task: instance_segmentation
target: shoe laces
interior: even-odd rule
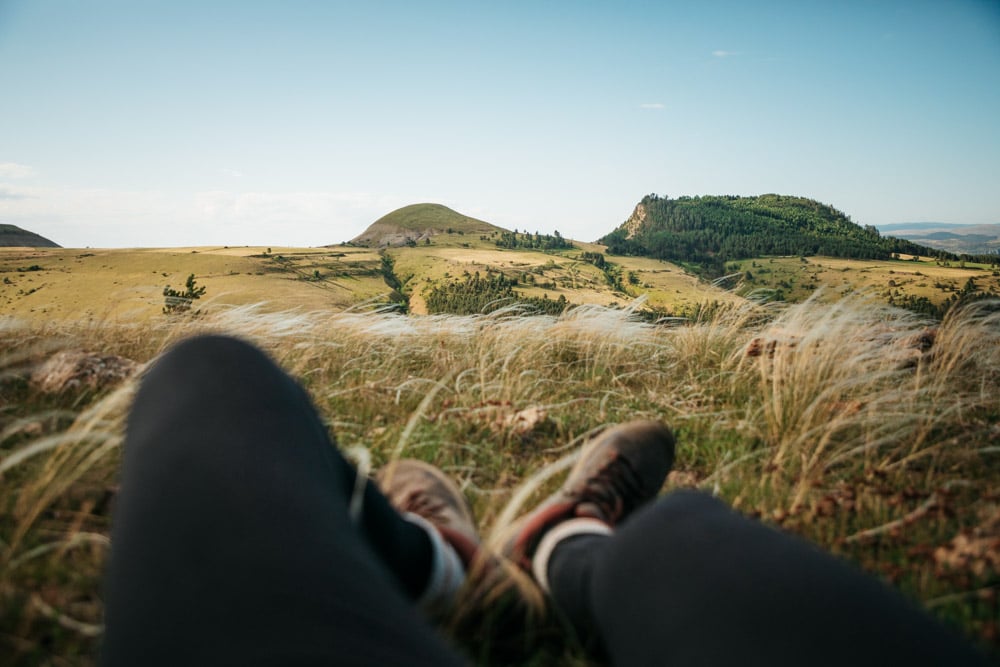
[[[643,486],[640,478],[628,459],[616,455],[594,475],[587,479],[581,488],[572,493],[577,499],[575,510],[577,516],[593,516],[613,525],[633,510],[644,498]]]
[[[446,503],[439,498],[422,490],[414,490],[407,494],[399,506],[402,511],[418,515],[432,523],[438,525],[446,523],[448,519],[446,515],[447,507]]]

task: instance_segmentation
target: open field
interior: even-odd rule
[[[1000,552],[1000,430],[1000,318],[995,303],[980,302],[950,315],[931,337],[920,319],[869,301],[851,300],[767,308],[740,306],[688,327],[643,325],[618,308],[587,307],[554,317],[410,317],[374,312],[294,312],[216,305],[201,319],[154,317],[138,327],[119,320],[75,323],[0,320],[0,652],[3,664],[93,664],[101,632],[100,572],[108,550],[109,507],[114,497],[124,415],[135,385],[133,379],[97,392],[79,388],[51,395],[26,379],[32,367],[59,349],[83,349],[147,362],[172,342],[200,330],[227,331],[256,341],[304,383],[341,446],[367,448],[375,466],[400,455],[435,462],[459,480],[489,538],[500,538],[509,503],[534,474],[552,472],[595,427],[643,416],[669,422],[679,436],[678,462],[666,489],[693,486],[718,495],[745,513],[803,536],[871,571],[1000,656]],[[458,641],[479,665],[523,662],[504,653],[504,644],[463,607],[450,626]],[[530,622],[527,660],[539,664],[587,664],[582,651],[544,620]],[[222,253],[209,259],[222,264],[250,260]],[[170,279],[190,269],[177,265]]]
[[[163,286],[182,287],[189,273],[208,291],[198,306],[207,311],[219,306],[263,303],[267,309],[342,310],[366,301],[385,299],[390,291],[380,273],[380,258],[377,250],[342,245],[325,248],[202,247],[159,249],[56,249],[0,248],[0,313],[37,321],[57,320],[142,321],[161,316]],[[615,263],[636,274],[640,282],[624,291],[611,288],[599,268],[578,259],[582,251],[600,252],[604,247],[579,243],[580,248],[556,253],[502,249],[476,235],[454,233],[435,236],[432,244],[388,249],[415,314],[426,313],[422,297],[434,283],[489,269],[515,276],[530,276],[533,282],[517,289],[527,296],[566,297],[570,303],[626,306],[636,297],[646,293],[649,305],[663,309],[682,308],[710,300],[723,302],[740,301],[736,295],[703,283],[672,264],[644,258],[612,258]]]
[[[835,300],[847,293],[857,291],[871,294],[884,301],[892,297],[898,300],[907,296],[925,297],[935,303],[940,303],[963,288],[970,278],[974,280],[979,290],[1000,295],[1000,273],[993,267],[982,264],[953,262],[949,265],[940,264],[931,258],[904,256],[900,259],[883,261],[846,259],[823,257],[775,257],[733,262],[732,267],[743,275],[738,293],[749,294],[756,290],[773,290],[789,301],[798,302],[810,297],[818,288],[825,288],[825,299]]]
[[[161,315],[164,285],[182,288],[188,275],[194,273],[199,284],[208,287],[205,299],[197,305],[207,310],[217,306],[269,302],[283,309],[296,308],[306,310],[346,308],[388,291],[376,270],[379,258],[373,251],[356,248],[316,249],[278,248],[253,248],[200,247],[194,248],[93,250],[67,249],[0,249],[0,313],[38,321],[75,319],[141,321]]]
[[[161,316],[164,285],[180,288],[191,273],[208,292],[198,304],[204,311],[219,306],[261,303],[266,309],[343,310],[364,302],[388,300],[391,290],[382,278],[379,251],[390,254],[412,313],[426,314],[425,297],[434,285],[478,272],[498,271],[518,280],[517,291],[528,297],[565,298],[571,304],[625,307],[642,295],[646,306],[664,312],[687,312],[706,302],[737,303],[747,296],[766,295],[777,300],[800,303],[821,289],[821,299],[832,301],[856,290],[898,304],[908,297],[924,297],[937,305],[960,293],[971,278],[979,292],[1000,295],[1000,273],[987,265],[941,265],[928,258],[874,261],[816,257],[768,257],[729,263],[732,276],[716,285],[705,283],[675,264],[649,258],[605,255],[606,259],[622,277],[620,285],[612,285],[603,271],[580,258],[584,252],[603,253],[605,246],[576,242],[574,249],[555,251],[498,248],[488,236],[455,232],[434,235],[431,242],[381,251],[344,245],[319,248],[207,247],[157,249],[62,249],[0,248],[0,313],[32,320],[142,321]]]

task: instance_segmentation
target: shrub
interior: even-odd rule
[[[163,314],[169,314],[190,312],[193,301],[202,297],[206,290],[206,286],[197,286],[194,274],[190,274],[186,280],[184,292],[172,289],[169,285],[165,286],[163,291],[164,301]]]

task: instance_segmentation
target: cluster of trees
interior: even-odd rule
[[[860,259],[889,259],[894,252],[939,257],[951,256],[948,252],[930,249],[902,239],[881,236],[875,227],[857,225],[840,211],[810,199],[778,195],[765,195],[757,197],[717,196],[669,198],[651,194],[642,199],[641,205],[645,210],[645,219],[630,239],[624,225],[601,239],[612,254],[642,255],[698,265],[709,275],[722,275],[726,261],[769,255],[820,255]]]
[[[1000,266],[1000,250],[998,253],[982,254],[974,254],[962,253],[957,256],[960,265],[967,262],[987,264],[995,268]],[[942,265],[951,265],[948,261],[938,257]]]
[[[593,264],[602,271],[609,286],[613,289],[620,292],[627,293],[625,285],[622,267],[607,260],[603,253],[586,251],[580,254],[580,260]],[[639,282],[638,277],[635,273],[630,271],[628,274],[628,283],[636,286]]]
[[[606,267],[607,263],[605,255],[599,252],[592,252],[586,251],[580,254],[580,260],[592,264],[602,270]]]
[[[402,286],[401,282],[395,273],[395,261],[388,253],[382,252],[380,258],[380,263],[379,272],[383,278],[385,284],[393,290],[400,290]]]
[[[408,310],[408,297],[402,293],[403,283],[395,272],[395,262],[391,255],[383,251],[380,256],[380,264],[378,272],[382,277],[385,283],[391,290],[388,296],[388,300],[395,305],[404,313]]]
[[[494,242],[499,247],[512,249],[517,248],[548,250],[559,250],[574,248],[568,240],[564,239],[557,230],[552,235],[535,233],[520,233],[515,229],[512,233],[504,230]]]
[[[563,295],[556,299],[525,297],[515,291],[516,280],[508,277],[502,273],[488,272],[484,278],[478,271],[473,275],[466,275],[460,280],[455,280],[435,285],[426,298],[428,313],[474,314],[487,313],[516,304],[526,306],[529,313],[558,315],[571,306]]]
[[[894,295],[889,295],[889,304],[907,309],[932,318],[942,319],[951,309],[974,301],[998,297],[990,291],[981,291],[974,278],[970,277],[960,291],[952,294],[945,300],[939,304],[933,302],[925,296],[907,295],[898,296]]]

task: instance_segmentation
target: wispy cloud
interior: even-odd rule
[[[0,184],[0,200],[22,200],[32,198],[35,196],[27,189],[14,187],[14,186]]]
[[[665,108],[665,105],[662,103],[643,103],[638,106],[642,109],[661,110]]]
[[[243,225],[250,224],[279,224],[299,221],[314,222],[328,221],[341,211],[353,208],[368,208],[378,199],[365,193],[294,192],[250,192],[208,191],[195,194],[194,205],[200,219],[219,223]]]
[[[27,178],[35,175],[35,170],[29,166],[12,162],[2,162],[0,165],[0,178]]]
[[[725,58],[734,56],[739,55],[739,52],[730,51],[724,50],[716,50],[712,52],[713,56],[717,58]]]
[[[243,172],[235,169],[229,168],[223,168],[219,171],[224,175],[230,177],[236,178],[240,178],[244,176]]]

